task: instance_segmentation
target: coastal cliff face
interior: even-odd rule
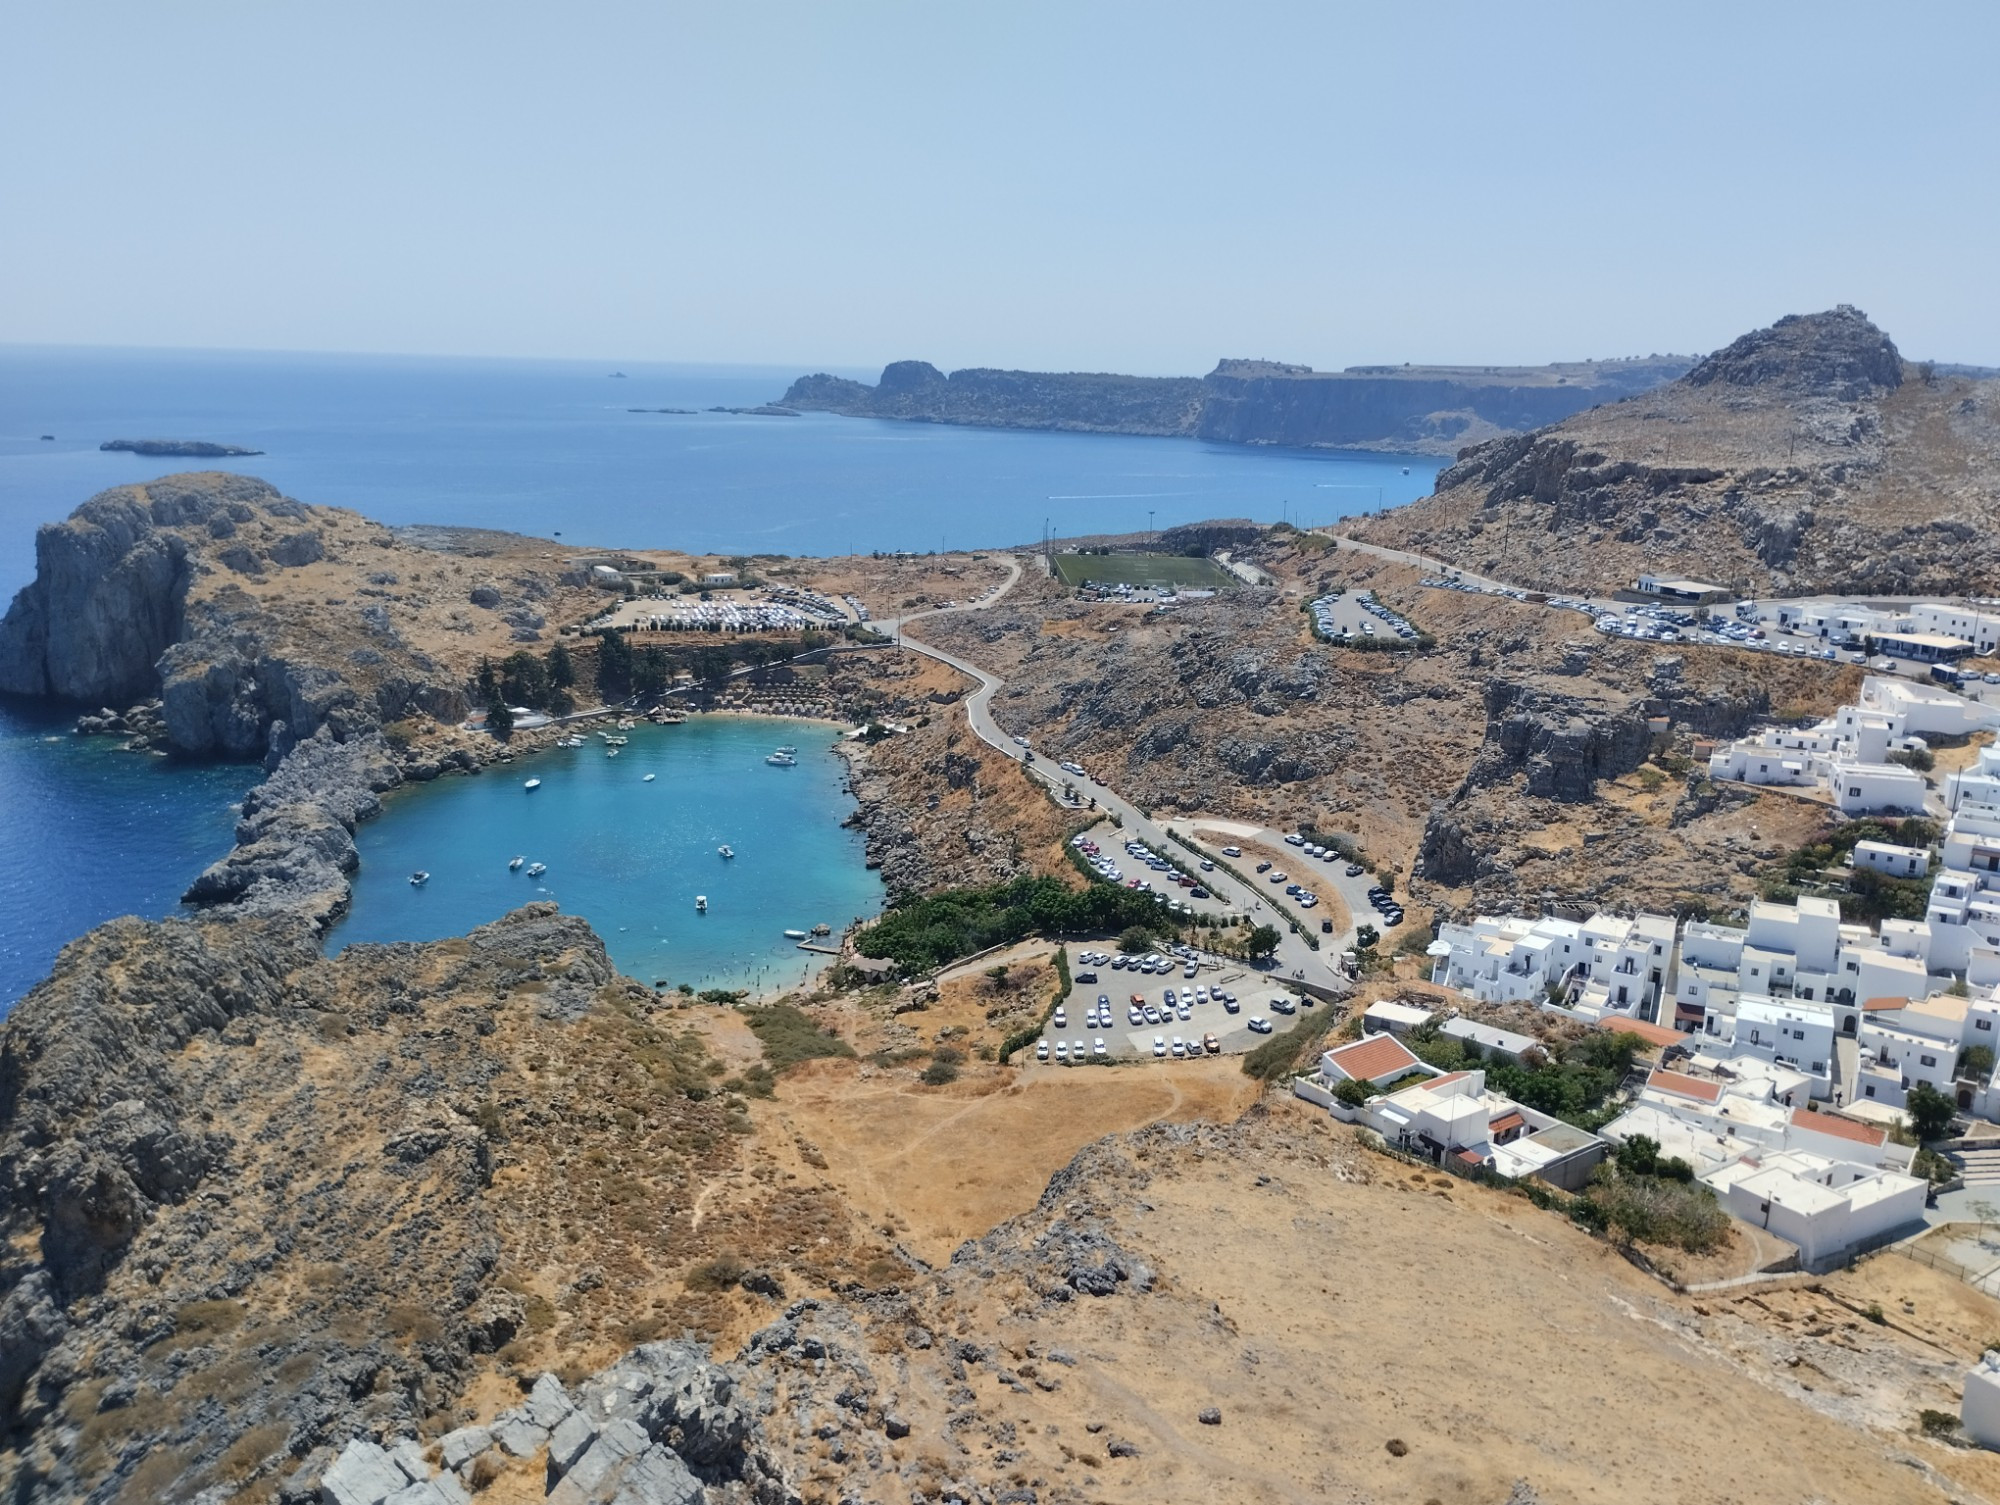
[[[1989,593],[2000,585],[2000,383],[1904,362],[1890,339],[1858,310],[1844,306],[1824,313],[1786,318],[1737,340],[1667,387],[1527,433],[1467,448],[1439,477],[1433,497],[1355,525],[1355,536],[1448,559],[1462,567],[1565,590],[1627,588],[1641,572],[1680,574],[1760,593]]]
[[[1197,437],[1218,442],[1451,453],[1464,443],[1541,425],[1675,378],[1693,363],[1676,356],[1640,360],[1570,364],[1540,368],[1361,368],[1339,373],[1262,361],[1224,360],[1205,378],[1148,378],[1088,373],[1048,373],[971,369],[945,374],[924,361],[892,362],[875,387],[821,373],[798,379],[781,400],[788,408],[955,424]]]

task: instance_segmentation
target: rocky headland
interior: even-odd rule
[[[1438,478],[1434,496],[1353,525],[1354,536],[1443,558],[1469,569],[1560,589],[1629,587],[1641,572],[1671,572],[1763,594],[1991,594],[2000,584],[2000,380],[1904,359],[1888,336],[1853,307],[1790,317],[1741,337],[1668,385],[1523,434],[1468,447]]]
[[[1265,361],[1224,360],[1205,377],[1150,378],[1094,373],[1041,373],[974,368],[946,374],[924,361],[892,362],[874,386],[820,373],[798,379],[781,400],[789,408],[942,423],[1200,438],[1217,442],[1450,453],[1469,442],[1546,424],[1592,406],[1649,389],[1684,373],[1693,362],[1672,356],[1619,361],[1570,363],[1546,367],[1359,367],[1335,373]]]

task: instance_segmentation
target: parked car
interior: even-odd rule
[[[1223,855],[1234,858],[1242,855],[1241,847],[1232,845],[1221,848]]]
[[[1270,1034],[1275,1027],[1266,1019],[1258,1016],[1250,1018],[1247,1022],[1248,1028],[1253,1032],[1263,1034]]]
[[[1051,1048],[1049,1042],[1045,1039],[1038,1042],[1035,1053],[1037,1061],[1048,1062],[1051,1057]]]
[[[1204,1034],[1202,1043],[1204,1051],[1211,1055],[1221,1054],[1221,1046],[1218,1038],[1213,1032]]]
[[[1168,1052],[1167,1042],[1164,1036],[1156,1035],[1153,1040],[1152,1050],[1155,1057],[1165,1057]]]

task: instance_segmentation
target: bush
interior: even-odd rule
[[[682,1279],[687,1290],[716,1293],[735,1288],[750,1267],[735,1254],[724,1254],[693,1266]]]
[[[763,1047],[766,1066],[776,1073],[807,1060],[831,1057],[853,1057],[854,1050],[838,1037],[824,1031],[796,1006],[787,1002],[747,1010],[747,1022]]]
[[[1703,1253],[1721,1246],[1729,1236],[1730,1220],[1711,1189],[1695,1181],[1631,1172],[1622,1153],[1618,1160],[1600,1165],[1586,1196],[1602,1213],[1606,1230],[1631,1241],[1675,1247],[1689,1253]]]
[[[1242,1069],[1246,1075],[1263,1082],[1282,1080],[1295,1075],[1299,1060],[1326,1035],[1334,1020],[1331,1009],[1322,1009],[1314,1016],[1302,1016],[1291,1029],[1272,1035],[1244,1056]]]
[[[955,1064],[942,1058],[942,1052],[940,1057],[934,1060],[920,1075],[920,1079],[924,1084],[932,1086],[942,1086],[956,1081],[959,1076],[959,1069]]]
[[[1120,934],[1117,944],[1121,953],[1129,955],[1142,955],[1152,950],[1154,939],[1150,931],[1143,926],[1135,925],[1127,928]]]
[[[1077,891],[1054,877],[1025,877],[996,885],[946,890],[925,896],[901,899],[858,938],[857,949],[865,956],[895,960],[906,975],[921,975],[963,956],[1034,935],[1078,935],[1144,928],[1150,940],[1152,925],[1158,923],[1158,905],[1148,894],[1099,882]]]
[[[1350,1108],[1358,1108],[1383,1091],[1371,1081],[1364,1079],[1348,1079],[1340,1082],[1333,1088],[1333,1096],[1344,1105]]]

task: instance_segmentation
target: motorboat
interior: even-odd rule
[[[524,788],[526,791],[531,792],[539,788],[542,781],[537,777],[531,777],[525,781]]]
[[[656,775],[652,773],[648,773],[642,776],[642,782],[652,782],[656,780]]]
[[[796,756],[783,750],[779,750],[768,756],[765,760],[768,765],[784,767],[795,766],[797,762]]]
[[[788,756],[796,756],[797,748],[793,746],[780,746],[775,751],[780,754]]]
[[[426,870],[419,870],[410,874],[408,882],[414,887],[420,887],[428,882],[430,875]]]
[[[606,756],[609,758],[614,758],[619,755],[619,749],[615,746],[606,748]]]
[[[531,878],[539,878],[547,871],[546,864],[537,861],[526,869],[526,875]]]
[[[697,895],[695,901],[695,908],[697,913],[706,913],[708,906],[708,901],[705,895]]]
[[[799,941],[805,940],[807,936],[807,932],[800,929],[787,929],[783,931],[783,935],[788,939]]]
[[[726,859],[733,858],[735,854],[731,846],[724,844],[718,847],[718,855]]]
[[[823,937],[830,936],[831,932],[830,926],[822,922],[811,927],[811,934],[816,937]]]
[[[516,855],[509,863],[508,868],[510,872],[521,869],[525,861],[525,857]]]

